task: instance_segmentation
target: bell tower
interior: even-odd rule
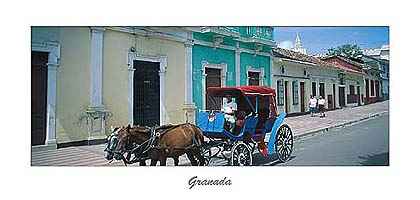
[[[294,47],[290,50],[304,54],[306,54],[307,53],[305,47],[304,49],[300,38],[299,33],[296,33],[296,37]]]

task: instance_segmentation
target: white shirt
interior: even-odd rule
[[[325,105],[325,99],[319,99],[318,102],[319,105]]]
[[[317,100],[315,98],[311,98],[309,101],[309,107],[313,108],[316,107],[317,103]]]
[[[225,104],[223,108],[223,112],[229,114],[233,114],[234,111],[238,109],[237,108],[236,102],[235,104],[232,100],[231,102]]]

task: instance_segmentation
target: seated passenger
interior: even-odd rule
[[[237,106],[235,102],[233,101],[231,97],[227,97],[227,100],[222,109],[222,111],[226,114],[224,115],[225,119],[225,122],[227,126],[229,131],[232,132],[235,127],[236,123],[235,112],[237,110]]]

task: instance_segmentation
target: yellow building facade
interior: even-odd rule
[[[32,100],[32,105],[42,105],[32,107],[33,124],[39,125],[32,135],[32,145],[52,147],[92,143],[104,139],[112,126],[151,122],[158,124],[181,123],[194,120],[194,105],[187,101],[186,83],[190,83],[187,78],[191,61],[191,41],[187,32],[177,28],[117,27],[32,27],[31,34],[32,68],[33,86],[44,95]],[[147,73],[149,76],[140,76],[139,73]],[[153,102],[148,105],[146,102]]]

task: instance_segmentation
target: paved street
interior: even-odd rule
[[[282,165],[305,166],[319,166],[332,165],[336,166],[361,165],[389,165],[388,157],[389,153],[389,115],[387,114],[376,118],[364,121],[351,125],[334,129],[324,133],[302,138],[295,143],[294,152],[291,159],[286,163],[279,163],[275,161],[274,157],[268,160],[259,156],[255,156],[254,165]]]
[[[388,154],[388,113],[389,101],[369,105],[326,112],[327,118],[311,117],[308,115],[286,118],[286,123],[290,125],[295,136],[301,136],[306,135],[295,142],[293,157],[290,161],[285,164],[277,163],[274,158],[262,158],[257,154],[254,155],[254,165],[370,165],[375,163],[384,164]],[[31,154],[31,166],[124,166],[121,162],[116,161],[109,163],[104,159],[103,154],[104,144],[96,145],[76,147],[70,147],[53,150],[34,150]],[[340,126],[345,124],[378,115],[382,116],[341,128],[330,129],[333,127]],[[191,165],[184,155],[180,160],[180,165]],[[216,161],[215,165],[225,165],[227,162],[220,161]],[[168,159],[167,165],[173,165],[173,159]],[[315,136],[309,136],[315,132]]]

